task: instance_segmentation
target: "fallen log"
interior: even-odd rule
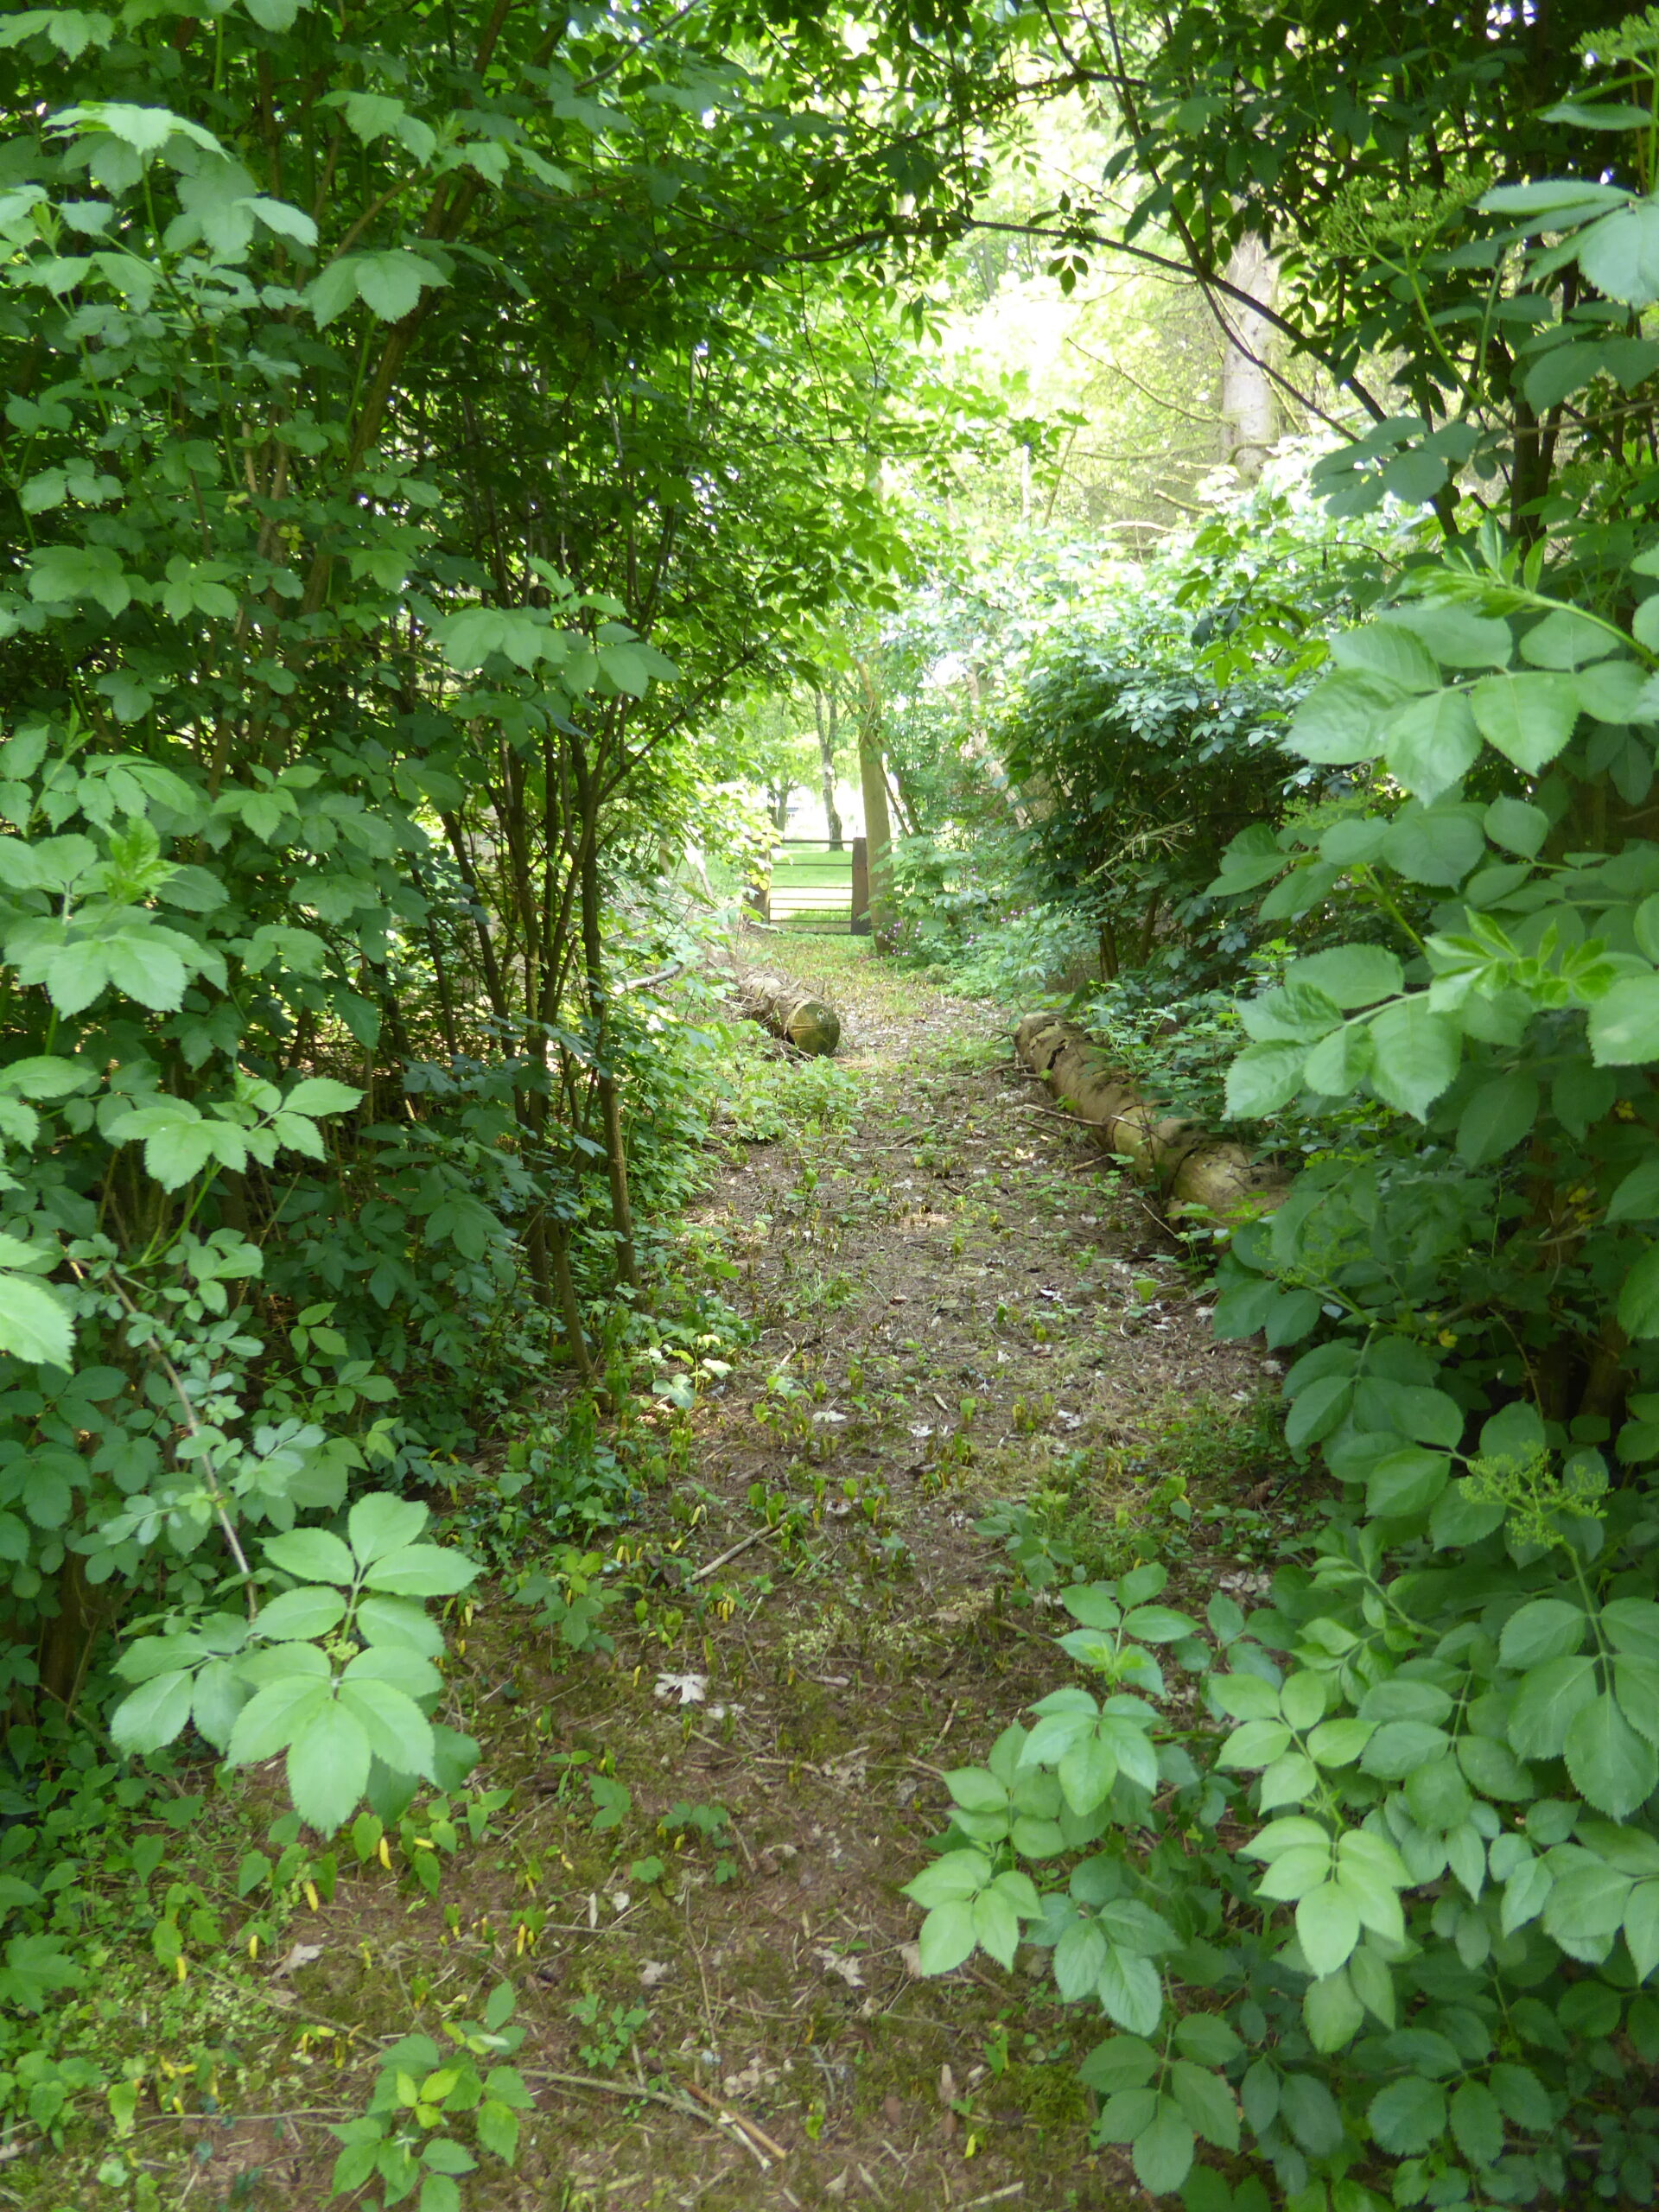
[[[805,1053],[827,1056],[835,1053],[840,1039],[841,1023],[835,1009],[824,1001],[798,990],[796,987],[772,976],[749,975],[741,984],[741,1010],[747,1018],[757,1020],[774,1035],[792,1044]]]
[[[1103,1149],[1128,1160],[1136,1177],[1157,1189],[1160,1209],[1173,1218],[1196,1208],[1228,1221],[1268,1211],[1282,1201],[1289,1185],[1282,1170],[1256,1163],[1246,1146],[1211,1135],[1192,1118],[1170,1115],[1158,1101],[1146,1096],[1084,1028],[1049,1014],[1033,1014],[1020,1020],[1014,1035],[1020,1064],[1040,1077],[1058,1103],[1091,1130]]]

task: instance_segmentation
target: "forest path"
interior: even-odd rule
[[[1012,1010],[966,1002],[869,958],[867,941],[766,937],[751,944],[752,961],[835,1001],[846,1027],[835,1061],[792,1061],[759,1090],[740,1070],[705,1192],[683,1224],[681,1272],[741,1317],[688,1410],[651,1401],[644,1435],[667,1464],[618,1546],[626,1595],[603,1616],[614,1650],[571,1656],[502,1594],[486,1596],[451,1649],[449,1717],[479,1738],[484,1756],[451,1828],[403,1847],[429,1856],[434,1892],[345,1851],[339,1885],[295,1923],[304,1942],[277,1970],[301,2056],[219,2143],[206,2174],[228,2204],[323,2206],[336,2145],[327,2130],[373,2075],[341,2075],[321,2107],[306,2037],[353,2065],[410,2029],[478,2015],[492,1985],[511,1980],[524,2040],[514,2056],[536,2098],[513,2171],[491,2160],[464,2180],[464,2212],[1126,2212],[1146,2203],[1119,2152],[1090,2151],[1088,2101],[1073,2069],[1107,2024],[1052,2001],[1052,1982],[976,1961],[939,1980],[915,1972],[918,1913],[900,1894],[948,1818],[943,1770],[982,1759],[1001,1729],[1072,1671],[1050,1639],[1065,1624],[976,1524],[999,1511],[1064,1573],[1111,1574],[1156,1555],[1199,1610],[1217,1580],[1242,1588],[1275,1535],[1255,1485],[1271,1427],[1255,1355],[1216,1344],[1166,1234],[1012,1058]],[[482,1513],[499,1515],[493,1452],[480,1465]]]
[[[916,1912],[899,1893],[945,1819],[940,1770],[980,1758],[1028,1700],[1068,1676],[1047,1617],[1018,1604],[1001,1546],[973,1531],[988,1509],[1022,1499],[1055,1543],[1075,1546],[1094,1572],[1119,1570],[1183,1527],[1152,1503],[1218,1450],[1260,1379],[1232,1347],[1217,1347],[1147,1211],[1012,1065],[1007,1018],[879,966],[859,941],[776,937],[754,943],[752,961],[833,1000],[846,1024],[842,1054],[794,1077],[824,1115],[770,1143],[740,1144],[689,1226],[739,1270],[726,1293],[757,1330],[730,1380],[698,1402],[677,1518],[661,1528],[659,1635],[688,1615],[673,1646],[622,1639],[610,1673],[580,1665],[551,1689],[559,1748],[612,1755],[631,1801],[623,1827],[594,1836],[584,1791],[567,1793],[556,1847],[588,1897],[541,1939],[524,2005],[537,2066],[626,2083],[671,2080],[742,2114],[752,2132],[550,2082],[534,2153],[555,2189],[506,2201],[624,2212],[991,2206],[1060,2212],[1145,2203],[1116,2153],[1090,2153],[1084,2097],[1069,2065],[1105,2028],[981,1961],[941,1981],[914,1977]],[[770,1524],[775,1529],[709,1575],[707,1565]],[[690,1807],[730,1816],[705,1839]]]

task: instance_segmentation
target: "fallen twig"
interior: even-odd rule
[[[756,1544],[777,1535],[779,1530],[769,1526],[757,1529],[687,1578],[690,1584],[697,1584],[707,1580],[721,1568]]]
[[[689,2094],[708,2107],[721,2120],[742,2131],[747,2137],[753,2139],[749,2147],[762,2149],[781,2163],[787,2158],[788,2152],[755,2123],[726,2102],[715,2099],[696,2084],[689,2082],[685,2086]]]

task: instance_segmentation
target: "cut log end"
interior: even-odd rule
[[[741,995],[743,1014],[759,1021],[772,1033],[811,1056],[833,1056],[840,1042],[841,1025],[838,1014],[828,1002],[799,991],[774,976],[752,976],[745,980]]]

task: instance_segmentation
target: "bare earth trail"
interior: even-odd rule
[[[912,1974],[918,1914],[899,1893],[947,1818],[942,1770],[978,1758],[1029,1700],[1072,1675],[1049,1640],[1065,1622],[1018,1598],[1001,1545],[973,1528],[999,1502],[1028,1500],[1044,1527],[1103,1548],[1109,1572],[1163,1549],[1192,1408],[1236,1491],[1252,1479],[1226,1452],[1262,1382],[1255,1356],[1218,1345],[1147,1211],[1011,1063],[1006,1018],[855,959],[850,943],[788,938],[765,944],[765,964],[835,1000],[846,1022],[833,1120],[732,1149],[688,1230],[736,1270],[723,1293],[759,1332],[678,1428],[677,1466],[635,1543],[648,1590],[643,1624],[616,1605],[615,1655],[550,1669],[521,1624],[480,1610],[461,1666],[466,1722],[485,1738],[486,1782],[518,1789],[504,1826],[447,1869],[442,1899],[466,1898],[434,2000],[512,1974],[529,2036],[518,2058],[537,2095],[518,2172],[469,2181],[467,2206],[594,2212],[761,2212],[841,2207],[1096,2212],[1146,2202],[1117,2153],[1090,2152],[1088,2101],[1071,2069],[1109,2024],[1039,1999],[1049,1983],[980,1961],[941,1981]],[[363,1896],[340,1939],[295,1980],[306,2012],[396,2033],[416,1961],[431,1976],[436,1910]],[[629,1795],[613,1822],[588,1785],[603,1758]],[[546,1924],[514,1934],[532,1902]]]

